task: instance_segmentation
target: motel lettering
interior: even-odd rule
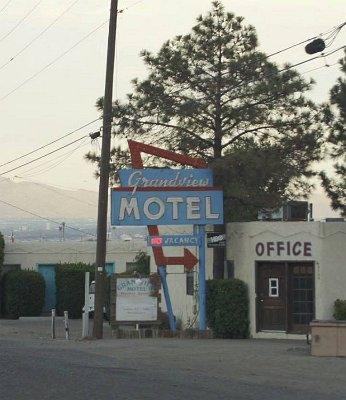
[[[222,190],[215,188],[205,188],[185,188],[183,190],[163,188],[154,190],[143,188],[139,188],[135,191],[131,188],[117,188],[112,190],[112,225],[187,225],[223,224],[223,197]]]
[[[202,217],[201,199],[198,197],[186,197],[185,199],[182,197],[169,197],[164,201],[158,197],[153,197],[149,198],[144,201],[142,211],[139,207],[138,198],[122,198],[120,203],[119,216],[119,220],[123,220],[127,217],[133,216],[135,220],[141,220],[141,212],[147,218],[153,221],[160,219],[166,214],[168,209],[170,212],[170,218],[173,220],[179,220],[181,211],[185,209],[186,218],[192,222]],[[204,205],[205,215],[202,216],[208,219],[214,219],[219,217],[220,213],[216,213],[212,211],[211,197],[204,197]]]

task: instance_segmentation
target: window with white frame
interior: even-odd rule
[[[269,278],[269,297],[279,297],[279,279],[277,278]]]

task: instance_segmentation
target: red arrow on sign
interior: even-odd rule
[[[190,156],[159,148],[131,140],[128,141],[133,168],[143,169],[143,161],[141,155],[142,152],[160,157],[166,159],[197,168],[207,168],[207,164],[201,159],[195,159]],[[197,264],[198,260],[188,249],[184,249],[184,256],[178,257],[168,257],[164,255],[162,247],[158,246],[152,248],[155,260],[157,266],[174,265],[183,265],[186,270],[190,270]],[[159,231],[157,225],[148,226],[148,231],[150,236],[159,236]]]
[[[168,257],[164,255],[162,247],[158,246],[159,247],[152,247],[153,253],[154,253],[155,261],[158,266],[163,265],[161,266],[168,265],[184,265],[185,269],[190,271],[197,264],[198,260],[188,249],[184,248],[184,256]],[[148,230],[150,235],[155,236],[159,235],[159,232],[157,226],[148,226]]]
[[[186,268],[185,269],[189,271],[193,269],[193,267],[197,264],[198,260],[188,249],[184,248],[184,256],[175,256],[167,257],[162,254],[156,256],[155,258],[158,265],[182,265]]]

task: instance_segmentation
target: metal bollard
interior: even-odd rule
[[[82,338],[85,338],[89,336],[89,290],[90,272],[85,272],[85,292],[84,311],[82,317]]]
[[[64,316],[65,332],[65,336],[66,340],[69,340],[69,332],[68,315],[68,311],[64,311]]]
[[[51,312],[51,318],[52,316],[51,325],[51,335],[52,339],[55,339],[56,338],[55,323],[56,310],[54,309],[52,309]]]

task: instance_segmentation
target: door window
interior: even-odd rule
[[[269,297],[279,297],[279,279],[277,278],[269,278]]]

